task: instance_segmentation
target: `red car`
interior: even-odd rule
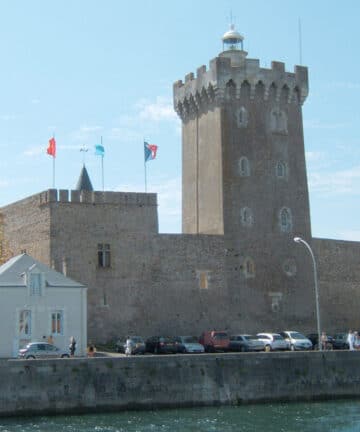
[[[224,331],[217,331],[209,331],[203,332],[198,341],[204,346],[206,352],[225,351],[229,350],[230,340],[228,333]]]

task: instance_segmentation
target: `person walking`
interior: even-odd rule
[[[354,334],[351,329],[350,331],[349,329],[349,332],[347,338],[347,342],[349,346],[349,350],[352,351],[354,350]]]
[[[75,336],[71,336],[70,341],[69,349],[71,357],[73,357],[75,353],[76,347],[76,341],[74,337]]]
[[[132,341],[130,337],[127,337],[125,347],[125,352],[126,356],[128,356],[132,354],[132,348],[133,346]]]

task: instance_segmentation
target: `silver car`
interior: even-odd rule
[[[18,353],[18,358],[25,359],[32,359],[53,358],[69,358],[70,356],[68,352],[61,350],[55,346],[51,344],[43,342],[34,342],[27,344],[25,348],[20,349]]]
[[[259,339],[263,341],[265,344],[265,351],[285,350],[289,350],[289,346],[287,342],[280,334],[276,333],[258,333],[257,335]]]
[[[205,350],[203,345],[200,344],[195,336],[180,336],[176,338],[179,352],[186,353],[204,353]]]
[[[284,331],[280,333],[288,343],[290,348],[290,350],[294,351],[297,350],[311,350],[312,348],[312,343],[307,337],[300,333],[296,331]]]

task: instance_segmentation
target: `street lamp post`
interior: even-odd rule
[[[294,241],[297,243],[301,243],[306,247],[310,254],[313,262],[314,276],[315,298],[316,307],[317,325],[318,341],[319,351],[322,351],[321,334],[320,316],[319,303],[319,294],[318,287],[317,274],[317,270],[315,258],[312,250],[309,244],[304,240],[300,237],[294,237]]]

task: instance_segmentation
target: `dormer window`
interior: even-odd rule
[[[43,289],[45,285],[45,281],[43,273],[42,273],[31,268],[29,272],[26,275],[27,284],[30,296],[39,296],[43,295]]]

